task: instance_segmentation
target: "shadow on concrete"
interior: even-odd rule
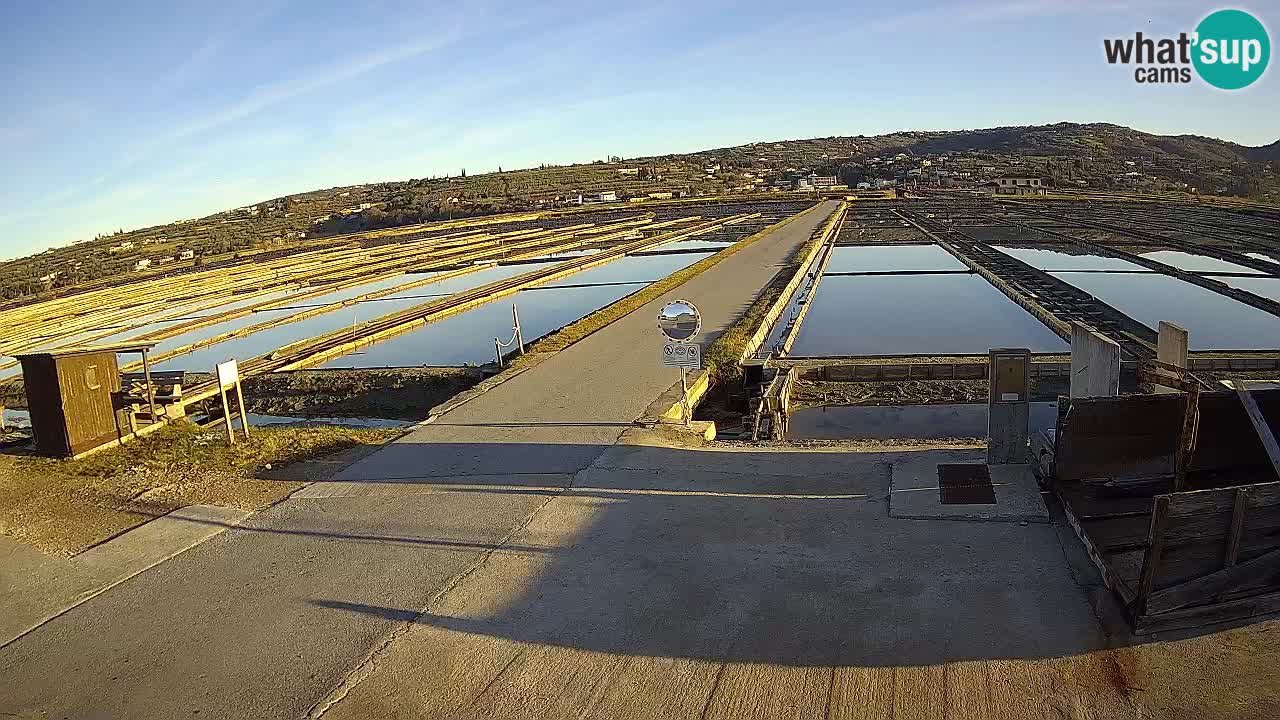
[[[149,657],[183,657],[189,673],[236,666],[237,683],[270,671],[283,686],[347,672],[350,664],[324,649],[339,646],[359,655],[371,640],[407,623],[529,644],[630,656],[766,663],[793,666],[909,666],[961,660],[1062,657],[1129,641],[1106,637],[1091,608],[1088,589],[1076,583],[1054,527],[1046,524],[904,520],[888,517],[889,466],[919,453],[697,449],[601,444],[401,442],[383,448],[424,474],[481,460],[489,475],[467,472],[414,479],[347,475],[347,480],[316,482],[306,489],[334,494],[294,498],[259,514],[33,632],[6,651],[79,657],[83,667],[102,667],[102,677],[85,679],[85,702],[93,702],[93,687],[157,683],[156,668],[139,664],[127,681],[114,680],[117,649],[146,646]],[[241,631],[247,627],[292,627],[246,656]],[[565,457],[565,474],[514,472],[534,458]],[[390,464],[361,462],[346,471],[393,469]],[[951,462],[967,451],[930,451]],[[316,700],[310,689],[300,695],[301,708]],[[103,616],[112,618],[110,630],[96,630]],[[35,658],[28,674],[45,672]],[[202,637],[198,654],[188,643]],[[173,685],[175,704],[185,692]]]
[[[419,615],[418,611],[409,610],[398,610],[370,605],[340,601],[326,600],[313,602],[318,607],[355,612],[388,620],[403,622],[414,621]]]
[[[378,603],[313,597],[312,607],[414,622],[515,641],[624,655],[813,666],[902,666],[977,659],[1058,657],[1101,649],[1108,644],[1085,590],[1075,582],[1053,526],[1011,523],[899,520],[887,517],[888,464],[903,458],[899,453],[728,451],[616,446],[488,444],[483,447],[403,443],[397,454],[413,454],[428,468],[434,459],[484,453],[490,466],[500,457],[538,457],[551,452],[572,460],[573,483],[560,488],[522,487],[520,475],[506,474],[376,478],[339,483],[356,493],[410,494],[416,485],[431,485],[433,494],[484,496],[542,495],[556,498],[496,553],[523,557],[484,566],[450,593],[463,604],[456,617]],[[469,593],[502,610],[485,614],[466,611]]]

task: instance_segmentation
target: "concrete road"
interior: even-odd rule
[[[409,435],[343,472],[341,480],[410,480],[487,476],[498,478],[528,473],[574,473],[587,467],[666,390],[679,381],[679,371],[661,366],[660,355],[664,340],[657,328],[657,314],[663,305],[676,298],[693,301],[704,318],[700,335],[693,339],[705,347],[745,312],[759,291],[839,204],[829,200],[771,235],[747,247],[667,294],[586,338],[525,373],[447,414],[434,424]]]
[[[369,662],[323,707],[326,720],[378,717],[417,718],[1081,718],[1137,716],[1112,660],[1093,652],[1106,644],[1084,591],[1074,583],[1054,528],[1048,524],[899,520],[888,517],[889,463],[979,460],[983,451],[906,453],[784,452],[663,448],[636,442],[629,433],[537,514],[533,521]],[[413,615],[413,607],[342,605],[359,616]]]
[[[623,430],[678,378],[658,365],[657,302],[636,312],[349,469],[346,479],[371,480],[364,493],[292,499],[73,609],[0,650],[0,714],[37,717],[140,717],[295,718],[305,715],[417,614],[447,596],[448,588],[482,564],[500,545],[508,552],[542,552],[507,543],[546,503],[615,444]],[[738,316],[784,260],[835,207],[830,202],[738,253],[672,293],[694,301],[704,312],[704,339],[718,334]]]

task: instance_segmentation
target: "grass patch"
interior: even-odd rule
[[[815,229],[809,240],[797,248],[788,256],[786,264],[760,292],[746,312],[729,329],[713,342],[704,354],[704,361],[713,385],[741,378],[741,359],[747,348],[747,344],[760,328],[767,314],[796,273],[801,271],[805,260],[813,249],[822,242],[839,217],[839,210],[833,212],[829,220]]]
[[[704,272],[768,234],[795,220],[813,208],[793,215],[662,279],[612,304],[598,310],[537,341],[529,347],[527,353],[512,360],[511,365],[516,368],[528,362],[530,357],[536,353],[555,352],[562,350],[665,294]]]
[[[398,430],[322,426],[254,428],[248,442],[240,435],[234,447],[227,447],[223,429],[205,430],[189,424],[175,424],[129,444],[70,462],[35,456],[0,455],[0,532],[35,546],[50,554],[72,555],[132,527],[186,505],[208,504],[254,511],[272,505],[302,485],[301,481],[267,479],[267,466],[271,465],[271,476],[307,479],[287,471],[288,464],[318,460],[357,446],[381,444],[400,434]]]
[[[741,377],[741,358],[746,349],[747,344],[760,326],[769,310],[778,299],[794,272],[799,269],[798,259],[789,257],[788,262],[759,294],[743,316],[710,345],[704,355],[704,362],[714,385]],[[808,246],[807,242],[797,253],[800,257]]]
[[[334,453],[361,444],[379,444],[401,433],[395,430],[330,426],[270,427],[251,428],[251,436],[247,440],[237,432],[235,446],[226,445],[225,429],[202,429],[190,423],[175,423],[136,441],[73,461],[33,460],[32,464],[55,464],[69,474],[89,477],[106,478],[124,473],[137,472],[182,474],[213,470],[246,476],[267,464],[284,465]]]

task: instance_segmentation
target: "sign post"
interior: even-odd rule
[[[250,437],[249,423],[238,372],[237,361],[233,359],[216,365],[216,370],[229,445],[234,445],[235,441],[232,426],[232,416],[229,407],[227,393],[228,389],[234,389],[242,423],[242,430],[246,439]]]
[[[699,333],[701,323],[700,312],[690,301],[678,300],[669,303],[661,310],[658,319],[658,328],[667,341],[664,345],[662,357],[664,366],[680,368],[681,387],[682,421],[687,425],[691,419],[691,408],[688,400],[687,369],[701,369],[701,349],[699,345],[688,341]]]

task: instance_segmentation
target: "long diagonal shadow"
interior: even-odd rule
[[[308,602],[324,610],[372,615],[518,642],[621,655],[798,665],[900,666],[969,659],[1057,657],[1100,649],[1107,644],[1084,589],[1075,583],[1053,526],[893,519],[886,513],[890,454],[833,452],[792,453],[698,450],[629,446],[614,448],[605,461],[627,466],[623,469],[592,468],[579,486],[550,490],[558,498],[512,539],[512,550],[546,543],[530,556],[487,563],[451,592],[450,612],[427,612],[349,597],[315,597]],[[543,488],[463,487],[466,492],[539,493]]]

